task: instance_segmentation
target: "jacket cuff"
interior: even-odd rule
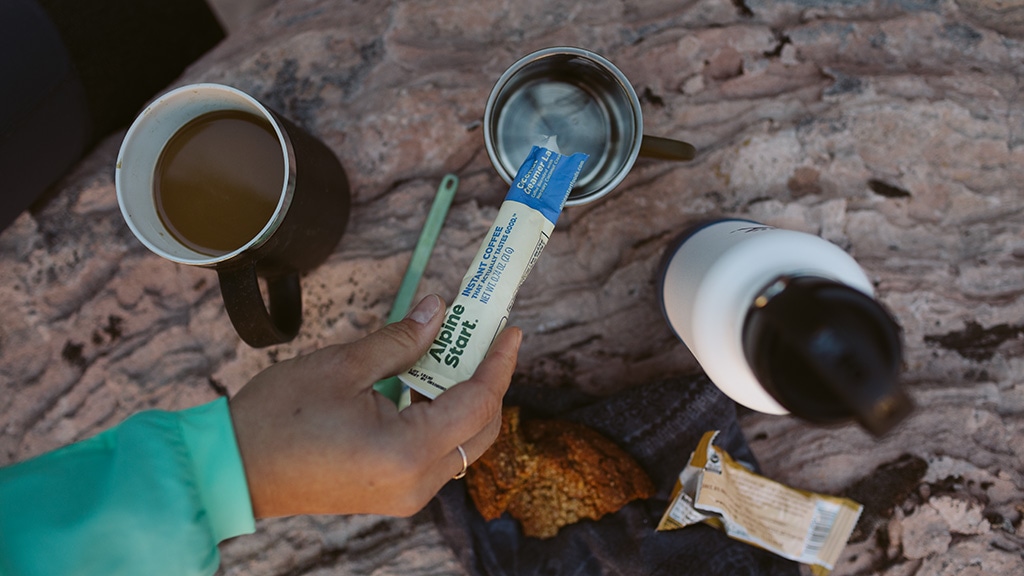
[[[193,475],[203,508],[207,514],[212,532],[218,542],[240,535],[255,532],[255,522],[247,482],[230,415],[227,398],[222,398],[215,401],[179,412],[179,420],[185,444],[190,453],[193,467]]]

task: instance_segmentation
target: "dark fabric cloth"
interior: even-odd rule
[[[646,470],[658,489],[655,498],[632,502],[617,512],[594,522],[587,520],[562,528],[553,539],[525,538],[515,521],[508,514],[486,523],[474,507],[463,481],[449,482],[429,506],[437,526],[465,568],[474,576],[497,576],[696,575],[707,576],[799,575],[797,564],[728,537],[722,532],[702,524],[664,533],[654,530],[668,505],[671,489],[703,434],[710,430],[721,430],[717,443],[736,459],[756,467],[756,463],[736,419],[735,405],[702,375],[691,378],[655,382],[602,399],[563,389],[512,386],[505,404],[521,406],[523,417],[560,418],[588,425],[616,442]]]
[[[126,127],[147,101],[164,89],[191,64],[223,39],[226,35],[205,0],[37,0],[52,20],[82,82],[96,137],[101,138],[116,130]]]
[[[205,0],[0,0],[0,176],[4,185],[0,192],[0,232],[47,192],[97,141],[128,125],[144,104],[181,74],[186,67],[224,38],[224,33]]]
[[[0,232],[5,228],[69,167],[75,163],[87,148],[92,132],[83,86],[63,45],[58,31],[41,7],[32,0],[0,0],[0,154],[0,176],[4,184],[0,192]]]

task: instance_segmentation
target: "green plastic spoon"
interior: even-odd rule
[[[387,319],[387,323],[397,322],[405,317],[409,310],[426,266],[433,249],[458,186],[458,177],[453,174],[447,174],[441,182],[416,245]],[[392,400],[401,409],[409,404],[409,389],[396,377],[391,377],[375,383],[374,389]]]

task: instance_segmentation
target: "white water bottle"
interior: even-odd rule
[[[666,320],[695,357],[711,381],[737,403],[766,414],[792,414],[815,423],[826,424],[854,419],[874,435],[884,434],[911,411],[911,401],[898,382],[901,359],[900,329],[890,314],[874,299],[872,284],[855,260],[839,247],[815,235],[776,228],[745,220],[728,219],[709,222],[689,230],[666,251],[661,270],[661,300]]]

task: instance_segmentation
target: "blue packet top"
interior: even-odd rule
[[[585,153],[575,153],[568,157],[550,149],[534,145],[527,157],[520,167],[505,199],[521,203],[539,212],[554,225],[588,157]]]

